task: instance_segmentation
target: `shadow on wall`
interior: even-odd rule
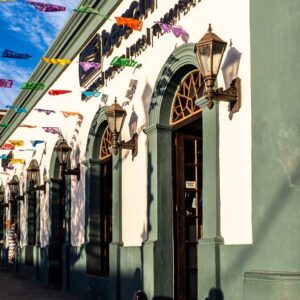
[[[213,288],[209,291],[209,294],[207,298],[204,300],[224,300],[223,292],[219,289]]]

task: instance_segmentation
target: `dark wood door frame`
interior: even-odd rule
[[[200,156],[198,151],[202,151],[201,137],[184,133],[174,132],[174,170],[176,173],[174,184],[173,220],[174,224],[173,230],[174,242],[174,299],[179,300],[192,300],[196,299],[197,291],[197,274],[197,246],[198,240],[201,236],[202,212],[200,205],[201,197],[201,176],[199,175],[202,170],[202,158],[198,161]],[[194,147],[194,154],[193,163],[185,161],[187,142]],[[191,168],[195,172],[194,187],[187,187],[187,168]],[[188,201],[192,203],[187,204]]]

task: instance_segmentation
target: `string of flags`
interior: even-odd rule
[[[172,32],[177,38],[181,38],[187,44],[190,35],[180,26],[156,22],[164,33],[168,33]],[[37,10],[43,12],[61,12],[67,9],[63,6],[28,0],[24,3],[31,5]],[[115,17],[117,26],[126,26],[134,30],[141,31],[143,27],[143,22],[137,19],[121,17]],[[137,61],[120,56],[121,57],[115,56],[109,65],[116,67],[136,67],[140,65]],[[5,48],[1,56],[1,57],[11,59],[29,59],[33,57],[29,54],[16,52]],[[62,66],[69,65],[72,61],[66,58],[56,58],[42,57],[41,60],[46,63]],[[47,86],[43,83],[39,82],[24,82],[20,89],[29,90],[42,90]],[[97,10],[87,6],[82,5],[73,11],[83,13],[95,14],[111,21],[108,17],[102,14]],[[3,144],[0,148],[2,150],[15,150],[15,147],[20,147],[24,146],[24,140],[9,140],[8,143]],[[100,62],[78,62],[83,71],[87,72],[92,68],[97,71],[101,69],[101,65]],[[128,105],[132,99],[136,90],[137,80],[131,80],[129,87],[126,93],[126,97],[130,101],[125,101],[122,106]],[[87,97],[98,97],[102,94],[106,100],[109,96],[97,91],[81,91],[82,94]],[[60,127],[41,127],[46,133],[57,134],[62,137],[62,133]],[[71,90],[55,89],[51,89],[47,93],[52,96],[56,96],[71,93]],[[81,124],[83,120],[83,116],[78,112],[67,112],[61,111],[65,118],[72,116],[77,116],[78,120],[77,124]],[[0,79],[0,88],[10,88],[13,86],[14,80],[10,79]],[[27,113],[26,109],[21,107],[17,107],[13,105],[7,105],[6,108],[13,110],[18,113]],[[41,108],[34,109],[39,113],[45,113],[46,115],[55,114],[57,111]],[[18,158],[11,158],[9,162],[12,164],[24,163],[24,159]],[[33,148],[40,144],[45,143],[43,140],[34,140],[30,142]],[[18,126],[32,129],[38,127],[34,125],[21,124]],[[35,149],[24,148],[26,149],[17,149],[17,151],[35,151]],[[0,155],[0,159],[6,159],[7,155],[4,154]],[[0,2],[12,2],[16,0],[0,0]],[[0,124],[0,127],[8,127],[10,124]],[[9,169],[14,169],[11,165],[6,168]]]

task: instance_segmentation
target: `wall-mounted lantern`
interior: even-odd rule
[[[79,182],[80,178],[80,164],[78,163],[76,168],[72,169],[68,169],[67,167],[68,161],[69,163],[70,156],[72,149],[67,143],[66,140],[63,139],[55,148],[61,168],[61,174],[63,178],[66,175],[73,175],[77,176],[77,179]]]
[[[39,191],[43,191],[45,194],[46,190],[46,182],[47,180],[45,176],[44,177],[44,184],[39,186],[37,185],[39,181],[39,174],[40,172],[39,167],[33,164],[29,166],[26,171],[27,171],[27,179],[29,182],[29,187],[30,191],[28,192]]]
[[[14,176],[8,183],[9,189],[12,196],[11,202],[12,201],[16,200],[19,201],[24,201],[24,195],[20,196],[19,193],[19,182]]]
[[[233,79],[231,83],[229,88],[225,90],[222,88],[214,89],[215,81],[217,77],[220,67],[222,59],[227,43],[221,39],[215,34],[212,31],[211,24],[209,24],[208,32],[204,35],[196,45],[194,50],[196,54],[200,67],[200,71],[204,79],[206,88],[205,94],[207,101],[207,105],[209,109],[212,109],[214,105],[213,100],[218,101],[225,101],[231,103],[231,113],[238,112],[241,106],[241,79],[237,77],[238,78]]]
[[[124,149],[128,149],[132,150],[132,156],[134,157],[137,155],[138,151],[138,136],[135,132],[132,137],[130,141],[124,142],[125,141],[118,142],[119,137],[127,114],[125,110],[117,103],[117,99],[115,97],[115,102],[108,109],[105,113],[107,119],[108,125],[112,134],[112,149],[114,154],[117,154],[119,148]]]

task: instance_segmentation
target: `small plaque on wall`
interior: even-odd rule
[[[101,65],[101,50],[100,37],[98,33],[88,44],[80,54],[79,58],[79,62],[89,62],[100,63]],[[84,86],[88,84],[90,80],[91,79],[98,73],[102,70],[95,68],[89,68],[89,69],[85,71],[79,64],[79,76],[80,86]]]
[[[186,188],[189,189],[195,189],[196,187],[196,182],[194,181],[186,181],[185,184]]]

